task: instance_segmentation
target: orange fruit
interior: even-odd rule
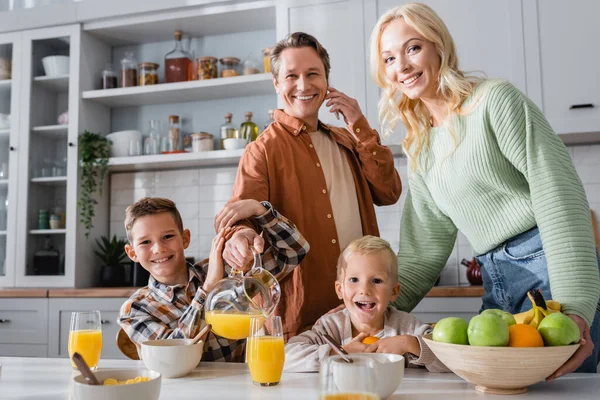
[[[525,324],[516,324],[509,326],[509,340],[508,347],[543,347],[544,345],[543,339],[540,333],[533,326]]]
[[[363,344],[368,345],[372,344],[378,341],[379,339],[378,337],[370,336],[366,336],[362,341]]]

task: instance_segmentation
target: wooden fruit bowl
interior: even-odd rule
[[[529,386],[545,379],[563,364],[578,348],[579,344],[563,346],[528,348],[471,346],[434,342],[430,334],[424,336],[424,340],[438,359],[457,375],[474,385],[477,391],[495,394],[517,394],[526,392]]]

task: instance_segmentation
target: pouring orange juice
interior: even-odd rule
[[[91,312],[74,312],[71,314],[70,329],[68,343],[68,350],[70,359],[75,352],[80,354],[91,370],[97,368],[101,354],[102,348],[102,336],[100,311],[93,311]],[[72,362],[73,369],[77,369],[76,365]]]

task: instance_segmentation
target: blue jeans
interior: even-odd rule
[[[497,308],[514,314],[529,310],[531,305],[526,293],[532,289],[541,289],[545,299],[552,299],[546,260],[538,228],[536,227],[510,239],[505,243],[483,255],[478,256],[477,260],[481,267],[482,276],[485,292],[482,298],[482,309]],[[594,349],[592,354],[575,372],[597,372],[600,352],[600,303],[599,301],[591,328],[591,337],[594,343]]]

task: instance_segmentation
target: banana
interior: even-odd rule
[[[530,290],[527,294],[532,304],[532,308],[527,311],[513,315],[518,324],[527,324],[537,328],[537,327],[543,318],[552,313],[561,312],[561,306],[559,302],[552,300],[545,301],[539,288],[538,291]]]

